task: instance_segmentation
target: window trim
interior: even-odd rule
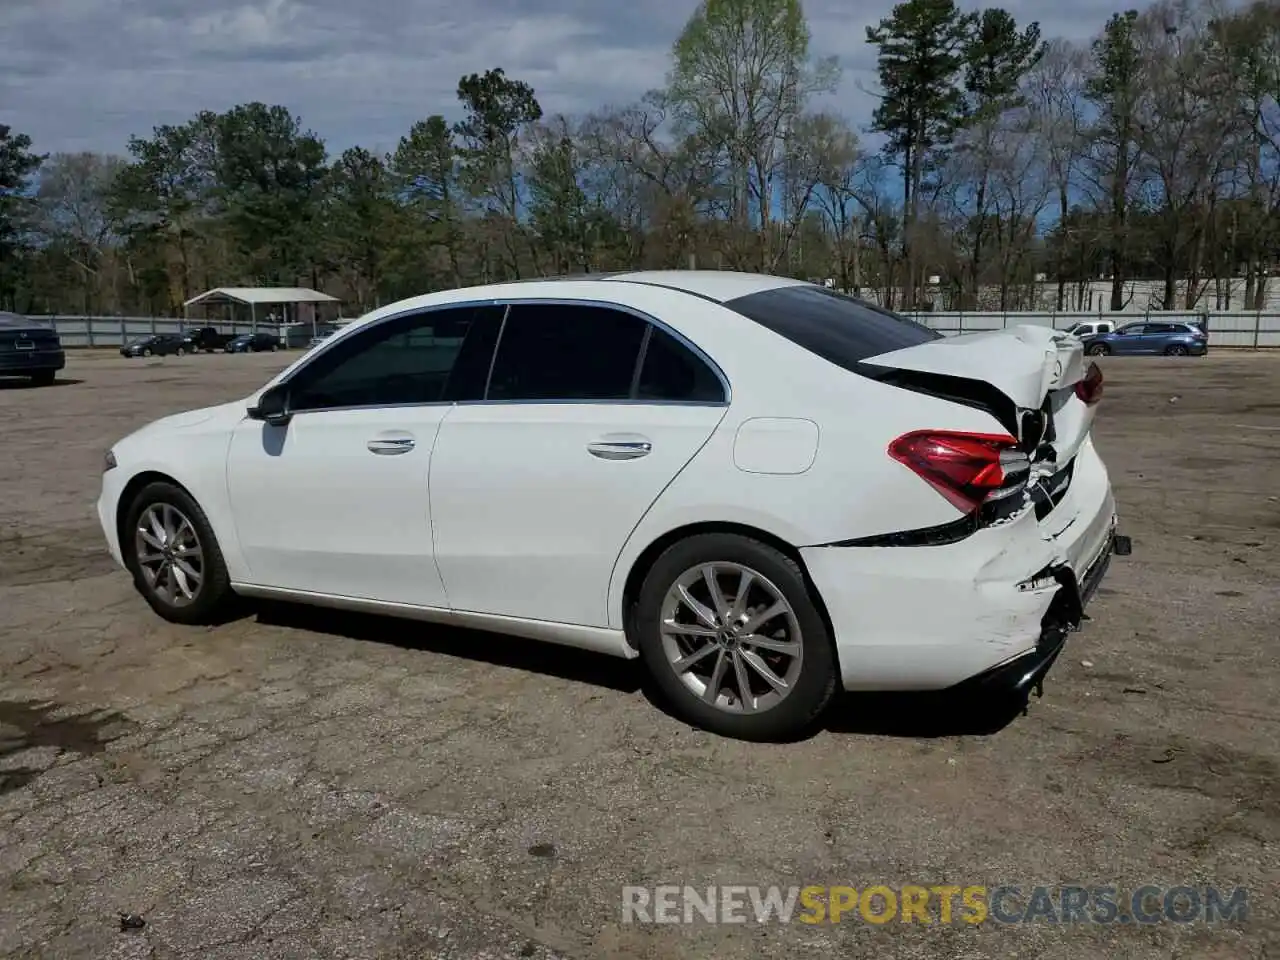
[[[331,339],[286,376],[270,385],[270,389],[287,388],[321,357],[387,324],[412,316],[425,315],[444,310],[504,307],[486,378],[484,399],[455,401],[448,400],[395,404],[366,404],[317,408],[295,411],[293,415],[375,409],[396,409],[449,406],[504,405],[622,405],[708,407],[728,407],[732,401],[732,388],[721,367],[703,350],[682,333],[666,323],[634,307],[604,300],[560,297],[539,297],[533,298],[504,297],[457,301],[405,309],[354,329],[347,335]],[[613,310],[630,314],[650,325],[645,332],[632,378],[633,394],[645,359],[652,328],[656,327],[667,333],[709,367],[720,383],[724,399],[716,401],[648,400],[636,399],[490,400],[487,396],[494,367],[511,307],[518,305],[586,306]]]

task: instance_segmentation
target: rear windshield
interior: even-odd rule
[[[868,303],[814,285],[797,285],[768,290],[727,301],[724,305],[815,354],[847,370],[855,370],[860,362],[874,356],[941,338],[941,334],[924,325]]]

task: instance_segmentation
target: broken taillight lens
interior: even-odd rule
[[[989,434],[935,430],[922,430],[908,433],[893,441],[888,448],[889,455],[910,469],[933,487],[957,508],[966,513],[972,512],[990,498],[1006,496],[1024,487],[1030,463],[1025,454],[1017,450],[1017,439],[1006,434]]]
[[[1093,405],[1099,402],[1103,394],[1103,375],[1100,367],[1095,363],[1090,363],[1086,376],[1075,384],[1075,392],[1078,398],[1088,405]]]

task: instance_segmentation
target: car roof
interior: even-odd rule
[[[640,271],[609,275],[607,279],[622,282],[631,282],[663,287],[682,291],[721,303],[763,291],[792,286],[809,285],[806,281],[763,274],[726,271],[669,270],[665,271]]]
[[[352,322],[360,324],[372,319],[422,307],[472,300],[555,297],[574,297],[576,287],[580,285],[608,283],[631,283],[674,290],[719,303],[723,303],[755,293],[785,287],[811,285],[805,281],[769,275],[728,271],[692,271],[670,270],[580,274],[564,276],[542,277],[449,289],[402,300],[375,310]]]
[[[9,329],[45,329],[44,325],[20,315],[10,312],[4,311],[0,311],[0,328]]]

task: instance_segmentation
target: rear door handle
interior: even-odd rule
[[[587,447],[589,453],[598,458],[608,460],[630,460],[646,456],[652,451],[652,444],[647,438],[636,434],[610,434],[589,443]]]
[[[400,436],[398,437],[380,437],[369,440],[366,445],[370,452],[380,455],[395,455],[409,452],[414,449],[416,441],[413,437]]]

